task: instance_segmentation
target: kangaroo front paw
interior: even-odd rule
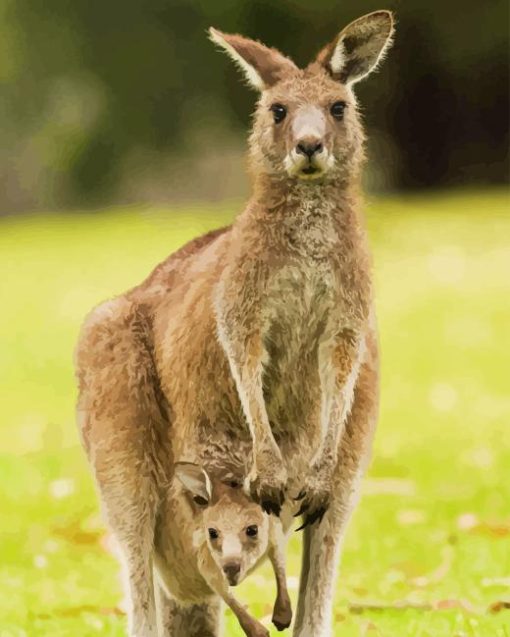
[[[265,475],[259,476],[252,481],[250,487],[251,494],[254,500],[259,503],[265,512],[269,514],[280,515],[281,508],[285,498],[285,484],[286,480],[281,478],[276,479]]]
[[[269,459],[266,454],[262,461],[258,462],[255,475],[251,478],[250,485],[251,496],[260,504],[265,512],[279,516],[285,497],[285,490],[287,479],[287,473],[284,467],[282,457],[279,454]]]
[[[277,600],[273,611],[272,622],[278,631],[282,631],[290,626],[292,619],[292,610],[291,606],[290,599],[287,598],[282,600]]]
[[[298,531],[303,529],[307,526],[321,521],[329,507],[332,484],[330,471],[325,467],[314,467],[311,472],[302,489],[295,499],[295,501],[300,502],[300,507],[294,517],[298,517],[303,516],[303,524],[296,530]]]

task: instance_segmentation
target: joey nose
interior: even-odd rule
[[[229,562],[223,566],[223,570],[230,584],[236,583],[241,570],[241,566],[239,562]]]
[[[315,140],[303,140],[298,143],[296,147],[297,152],[306,156],[310,159],[312,158],[314,154],[321,152],[323,148],[322,142]]]

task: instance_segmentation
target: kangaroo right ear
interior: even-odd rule
[[[248,83],[254,88],[261,91],[275,84],[289,71],[296,71],[297,67],[291,60],[275,49],[267,47],[259,42],[236,34],[229,34],[223,33],[211,27],[209,31],[210,38],[214,43],[223,48],[243,72]]]
[[[212,487],[210,479],[206,471],[197,464],[185,462],[180,462],[175,464],[175,476],[181,483],[193,496],[196,503],[204,506],[208,504],[212,496]]]
[[[349,24],[339,35],[336,39],[322,50],[317,57],[317,61],[324,66],[333,78],[347,84],[353,84],[368,75],[378,64],[391,44],[394,30],[393,14],[389,11],[383,10],[371,13],[360,18]]]

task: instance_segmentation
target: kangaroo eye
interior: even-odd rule
[[[250,537],[256,537],[258,533],[258,529],[257,525],[251,525],[246,528],[246,535]]]
[[[330,112],[333,117],[338,120],[344,119],[343,118],[344,112],[346,107],[346,103],[342,101],[338,101],[338,102],[333,103],[331,107],[330,108]]]
[[[208,531],[208,532],[210,539],[214,540],[218,538],[218,534],[217,530],[213,528],[209,528]]]
[[[271,105],[270,109],[272,112],[275,123],[280,123],[285,117],[287,113],[287,109],[282,105],[278,103]]]
[[[239,487],[240,485],[240,484],[238,481],[234,480],[231,481],[230,482],[230,486],[235,489]]]

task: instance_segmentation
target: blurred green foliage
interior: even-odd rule
[[[278,47],[303,65],[350,20],[379,7],[395,10],[398,22],[395,46],[377,77],[361,84],[358,91],[370,134],[370,155],[375,158],[373,184],[380,188],[439,186],[471,182],[503,182],[508,176],[508,38],[509,6],[506,0],[453,0],[436,4],[426,0],[393,0],[381,5],[380,0],[339,3],[335,0],[219,0],[107,0],[0,0],[1,25],[0,81],[2,86],[0,173],[3,186],[0,207],[3,212],[75,205],[89,205],[128,199],[152,201],[162,187],[165,200],[174,196],[184,173],[193,197],[211,197],[212,188],[203,178],[191,177],[201,156],[229,167],[224,157],[233,145],[238,154],[255,98],[241,83],[238,73],[224,56],[217,54],[205,34],[209,25],[242,33]],[[175,163],[165,169],[166,157],[174,158]]]
[[[490,613],[489,606],[508,595],[510,568],[508,503],[510,499],[508,429],[510,402],[508,391],[510,266],[508,200],[505,192],[488,191],[421,197],[379,198],[368,205],[382,346],[382,408],[373,461],[361,503],[349,529],[335,601],[336,635],[344,637],[507,637],[508,611]],[[121,596],[117,564],[108,550],[90,473],[79,443],[74,418],[74,386],[71,355],[82,318],[94,304],[137,283],[167,254],[195,235],[228,222],[241,205],[233,202],[219,206],[175,209],[117,209],[98,214],[50,215],[5,219],[0,222],[0,298],[5,299],[0,316],[0,581],[0,636],[5,637],[122,637],[126,620],[117,609]],[[267,619],[275,595],[271,570],[266,566],[249,577],[238,592],[258,617]],[[299,534],[294,535],[289,552],[289,585],[295,600],[299,566]],[[233,618],[228,614],[226,634],[242,636]]]

